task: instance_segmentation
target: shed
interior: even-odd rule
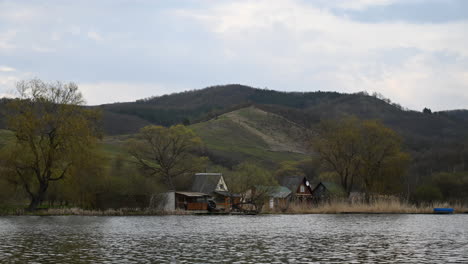
[[[268,207],[271,209],[286,209],[289,205],[289,199],[292,193],[291,190],[284,186],[270,186],[269,188],[271,189],[268,203]]]
[[[208,210],[209,195],[203,193],[195,192],[187,192],[171,191],[169,192],[163,193],[153,196],[152,202],[152,206],[157,209],[167,211],[183,210],[198,211],[203,210]]]
[[[211,196],[214,200],[216,204],[216,208],[222,210],[227,211],[231,210],[231,206],[233,203],[232,199],[235,199],[235,195],[230,193],[223,177],[221,173],[195,173],[193,183],[190,191],[195,192],[204,193]]]

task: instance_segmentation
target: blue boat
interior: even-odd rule
[[[433,211],[435,214],[452,214],[454,213],[454,209],[452,208],[434,208]]]

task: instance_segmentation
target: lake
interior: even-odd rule
[[[41,217],[31,216],[9,217],[0,217],[0,263],[18,262],[39,263],[251,263],[431,263],[468,263],[468,215],[270,215],[248,216],[155,216],[109,217],[65,216]]]

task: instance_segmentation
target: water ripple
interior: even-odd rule
[[[51,217],[0,217],[0,263],[26,262],[31,263],[244,263],[468,263],[468,215],[453,215],[449,216],[431,215],[273,215],[269,216],[174,216],[152,217],[83,217],[73,216]]]

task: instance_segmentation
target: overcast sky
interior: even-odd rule
[[[18,80],[36,77],[45,80],[75,81],[90,105],[123,101],[131,101],[146,97],[222,84],[237,83],[263,88],[285,91],[335,91],[351,93],[360,91],[377,92],[406,107],[417,110],[427,107],[436,110],[468,108],[468,0],[456,0],[241,0],[232,1],[216,0],[157,1],[147,0],[69,0],[0,0],[0,97],[11,94]]]

